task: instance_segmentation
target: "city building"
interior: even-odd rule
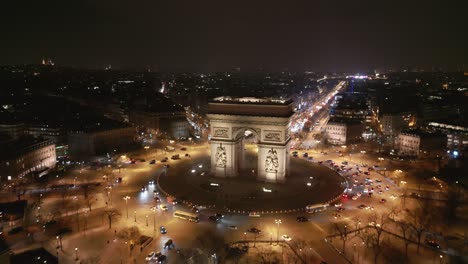
[[[370,122],[372,117],[368,102],[365,95],[361,93],[340,93],[335,96],[330,113],[330,117],[343,120],[346,119],[352,120],[365,121]]]
[[[355,120],[330,119],[326,126],[325,132],[328,143],[335,145],[345,145],[349,143],[353,143],[362,140],[362,134],[364,131],[364,126],[362,122]]]
[[[0,149],[3,149],[0,153],[0,170],[2,178],[9,180],[13,178],[20,177],[35,176],[40,177],[50,169],[55,168],[56,158],[55,145],[52,141],[39,138],[27,137],[20,137],[20,138],[8,140],[4,140],[0,142]]]
[[[68,134],[68,151],[70,156],[74,158],[85,158],[93,155],[109,153],[119,151],[132,145],[135,137],[135,128],[116,121],[108,120],[100,122],[72,131]]]
[[[159,97],[161,98],[156,98],[151,102],[138,105],[129,113],[129,121],[136,127],[150,131],[155,131],[156,134],[163,134],[170,138],[189,137],[189,123],[186,117],[186,112],[184,108],[165,97]]]
[[[402,130],[408,129],[416,127],[416,112],[396,112],[392,113],[385,113],[381,115],[380,122],[380,126],[381,130],[384,135],[396,135]]]
[[[446,121],[445,122],[441,121],[442,122],[429,122],[428,127],[432,130],[438,131],[445,134],[447,137],[447,148],[450,150],[465,150],[468,146],[468,127],[464,125]]]
[[[442,154],[445,148],[446,141],[446,137],[442,134],[438,133],[431,133],[423,131],[417,130],[409,130],[407,131],[402,131],[398,136],[397,144],[398,148],[398,154],[402,156],[415,156],[413,157],[428,156]]]

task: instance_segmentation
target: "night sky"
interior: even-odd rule
[[[436,67],[468,70],[468,1],[407,0],[403,1],[368,0],[364,1],[319,1],[269,0],[230,1],[124,0],[62,0],[58,1],[38,0],[3,0],[0,9],[0,64],[39,63],[42,57],[50,58],[60,65],[95,68],[101,68],[110,63],[114,68],[141,69],[148,67],[163,70],[221,71],[235,68],[279,70],[286,68],[293,70],[338,71],[359,71],[377,68],[381,69],[415,67],[430,69]]]

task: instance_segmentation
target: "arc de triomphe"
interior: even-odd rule
[[[214,175],[220,177],[236,177],[240,170],[244,169],[244,143],[243,138],[247,129],[255,135],[258,140],[258,164],[256,172],[258,180],[270,182],[284,182],[289,170],[289,162],[288,147],[290,140],[289,129],[288,129],[290,118],[294,113],[292,105],[292,100],[267,99],[248,97],[237,98],[235,97],[219,97],[212,100],[208,105],[208,117],[210,121],[211,133],[211,170]]]

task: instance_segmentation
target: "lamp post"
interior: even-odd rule
[[[275,219],[275,224],[277,224],[277,243],[279,243],[279,228],[281,223],[282,223],[281,219]]]
[[[136,210],[134,210],[134,222],[136,222]]]
[[[56,249],[59,249],[60,248],[59,241],[59,236],[56,236],[56,245],[57,243]]]
[[[150,209],[153,213],[153,218],[154,226],[153,230],[154,229],[153,231],[156,231],[156,227],[155,223],[156,225],[156,220],[155,216],[157,208],[156,209],[156,205],[155,207],[151,207]]]
[[[146,217],[146,225],[148,228],[148,215],[144,216]]]
[[[126,208],[126,214],[128,220],[128,201],[131,197],[130,196],[126,196],[122,198],[125,200]]]
[[[344,225],[344,231],[345,235],[344,233],[346,239],[347,237],[347,225]]]
[[[272,245],[272,232],[270,232],[270,245]]]
[[[244,241],[246,241],[246,234],[248,233],[244,232]]]
[[[360,233],[361,222],[359,219],[358,224],[358,233]]]
[[[78,249],[79,248],[75,247],[75,254],[76,258],[75,259],[76,261],[79,260],[78,253]]]

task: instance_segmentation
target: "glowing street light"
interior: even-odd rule
[[[126,210],[127,220],[129,216],[128,215],[128,200],[132,199],[131,198],[130,196],[126,196],[122,198],[125,200],[126,206]]]
[[[155,218],[157,207],[155,206],[153,207],[152,207],[149,209],[153,212],[153,216],[154,228],[153,228],[155,232],[156,230],[156,216]]]
[[[282,220],[280,219],[275,219],[275,224],[277,224],[277,242],[279,242],[279,229],[281,223],[282,225]]]

